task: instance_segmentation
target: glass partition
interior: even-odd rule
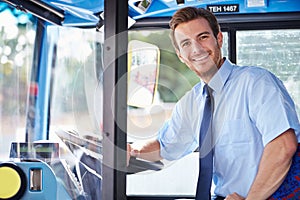
[[[58,36],[55,65],[52,73],[53,77],[52,84],[50,132],[50,141],[60,142],[60,162],[51,165],[56,175],[64,184],[70,196],[74,199],[78,199],[84,197],[83,199],[101,199],[102,169],[102,99],[103,95],[102,90],[102,78],[103,74],[102,61],[102,34],[94,29],[82,29],[67,27],[48,27],[48,32],[54,32]],[[73,176],[77,178],[72,179]]]
[[[134,142],[137,144],[151,138],[156,138],[158,130],[162,127],[164,122],[169,119],[174,105],[179,99],[199,81],[198,76],[179,60],[171,43],[169,36],[169,30],[165,29],[158,29],[154,30],[138,30],[129,32],[129,41],[137,40],[149,43],[158,47],[160,52],[160,57],[159,76],[157,84],[157,90],[155,94],[153,104],[142,107],[129,107],[127,117],[127,138],[128,142]],[[153,171],[149,170],[133,174],[127,175],[127,196],[152,196],[193,197],[195,193],[198,174],[198,153],[193,153],[178,161],[170,162],[163,160],[164,168],[159,171]],[[222,50],[223,56],[228,57],[228,34],[224,31],[224,42]]]

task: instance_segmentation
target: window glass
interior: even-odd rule
[[[56,63],[53,70],[53,80],[51,102],[50,140],[58,141],[60,145],[60,159],[67,163],[67,169],[61,168],[61,165],[53,165],[52,167],[57,177],[61,178],[70,196],[74,199],[81,199],[82,192],[84,191],[84,198],[91,199],[101,199],[102,169],[102,84],[102,46],[100,42],[102,35],[94,29],[80,29],[68,27],[48,27],[48,32],[56,33],[58,37],[56,55]],[[68,178],[72,177],[68,171],[73,173],[78,181],[69,181]]]
[[[223,40],[222,51],[222,56],[228,58],[228,52],[229,48],[228,43],[228,32],[222,32],[223,36]]]
[[[99,70],[96,67],[97,61],[96,56],[101,53],[101,44],[97,41],[99,36],[95,30],[60,27],[58,30],[58,37],[56,62],[53,75],[53,80],[51,106],[51,126],[53,127],[65,129],[71,129],[83,134],[94,133],[99,132],[102,125],[102,93],[101,89],[102,83],[100,80],[102,75],[97,75]],[[56,30],[57,26],[52,29]]]
[[[157,30],[138,30],[129,32],[129,41],[134,40],[138,40],[155,45],[160,49],[160,60],[158,84],[157,91],[155,94],[153,105],[139,108],[128,108],[128,117],[127,130],[128,142],[138,141],[142,142],[150,138],[156,137],[158,130],[162,127],[164,122],[169,119],[174,105],[177,101],[199,81],[199,78],[183,63],[178,59],[169,37],[169,30],[165,29]],[[165,166],[163,170],[159,171],[148,171],[127,175],[127,195],[131,196],[138,195],[147,195],[188,197],[194,196],[195,192],[198,174],[198,156],[196,152],[174,162],[169,162],[163,161]],[[223,46],[222,48],[223,56],[228,57],[228,33],[224,32]]]
[[[33,55],[33,49],[35,37],[35,30],[34,19],[31,15],[23,13],[7,6],[4,3],[0,3],[0,63],[0,160],[8,160],[11,141],[25,141],[26,112],[27,96],[30,79],[30,73]]]
[[[237,64],[241,65],[256,66],[260,66],[266,68],[272,72],[281,79],[295,102],[297,110],[298,116],[299,117],[300,109],[300,59],[299,61],[300,53],[300,48],[299,44],[300,40],[300,30],[299,29],[295,30],[271,30],[249,31],[237,31]]]

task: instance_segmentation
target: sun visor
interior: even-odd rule
[[[63,1],[51,0],[53,1],[48,1],[53,5],[65,11],[65,18],[62,24],[65,26],[95,26],[99,22],[100,18],[99,14],[103,12],[104,6],[104,1],[86,0],[80,0],[82,1],[75,0]]]

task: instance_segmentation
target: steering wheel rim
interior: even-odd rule
[[[149,161],[141,159],[135,157],[131,157],[129,161],[129,164],[127,168],[127,173],[130,174],[134,174],[140,172],[149,170],[158,171],[162,169],[163,169],[164,165],[161,161],[157,161],[153,162],[154,161]]]

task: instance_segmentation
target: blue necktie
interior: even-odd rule
[[[206,84],[203,89],[206,96],[205,98],[205,102],[202,122],[201,123],[199,141],[199,153],[200,157],[199,174],[197,188],[196,196],[196,200],[210,200],[211,196],[210,192],[211,188],[213,161],[212,141],[211,130],[211,118],[213,109],[212,102],[208,86]]]

